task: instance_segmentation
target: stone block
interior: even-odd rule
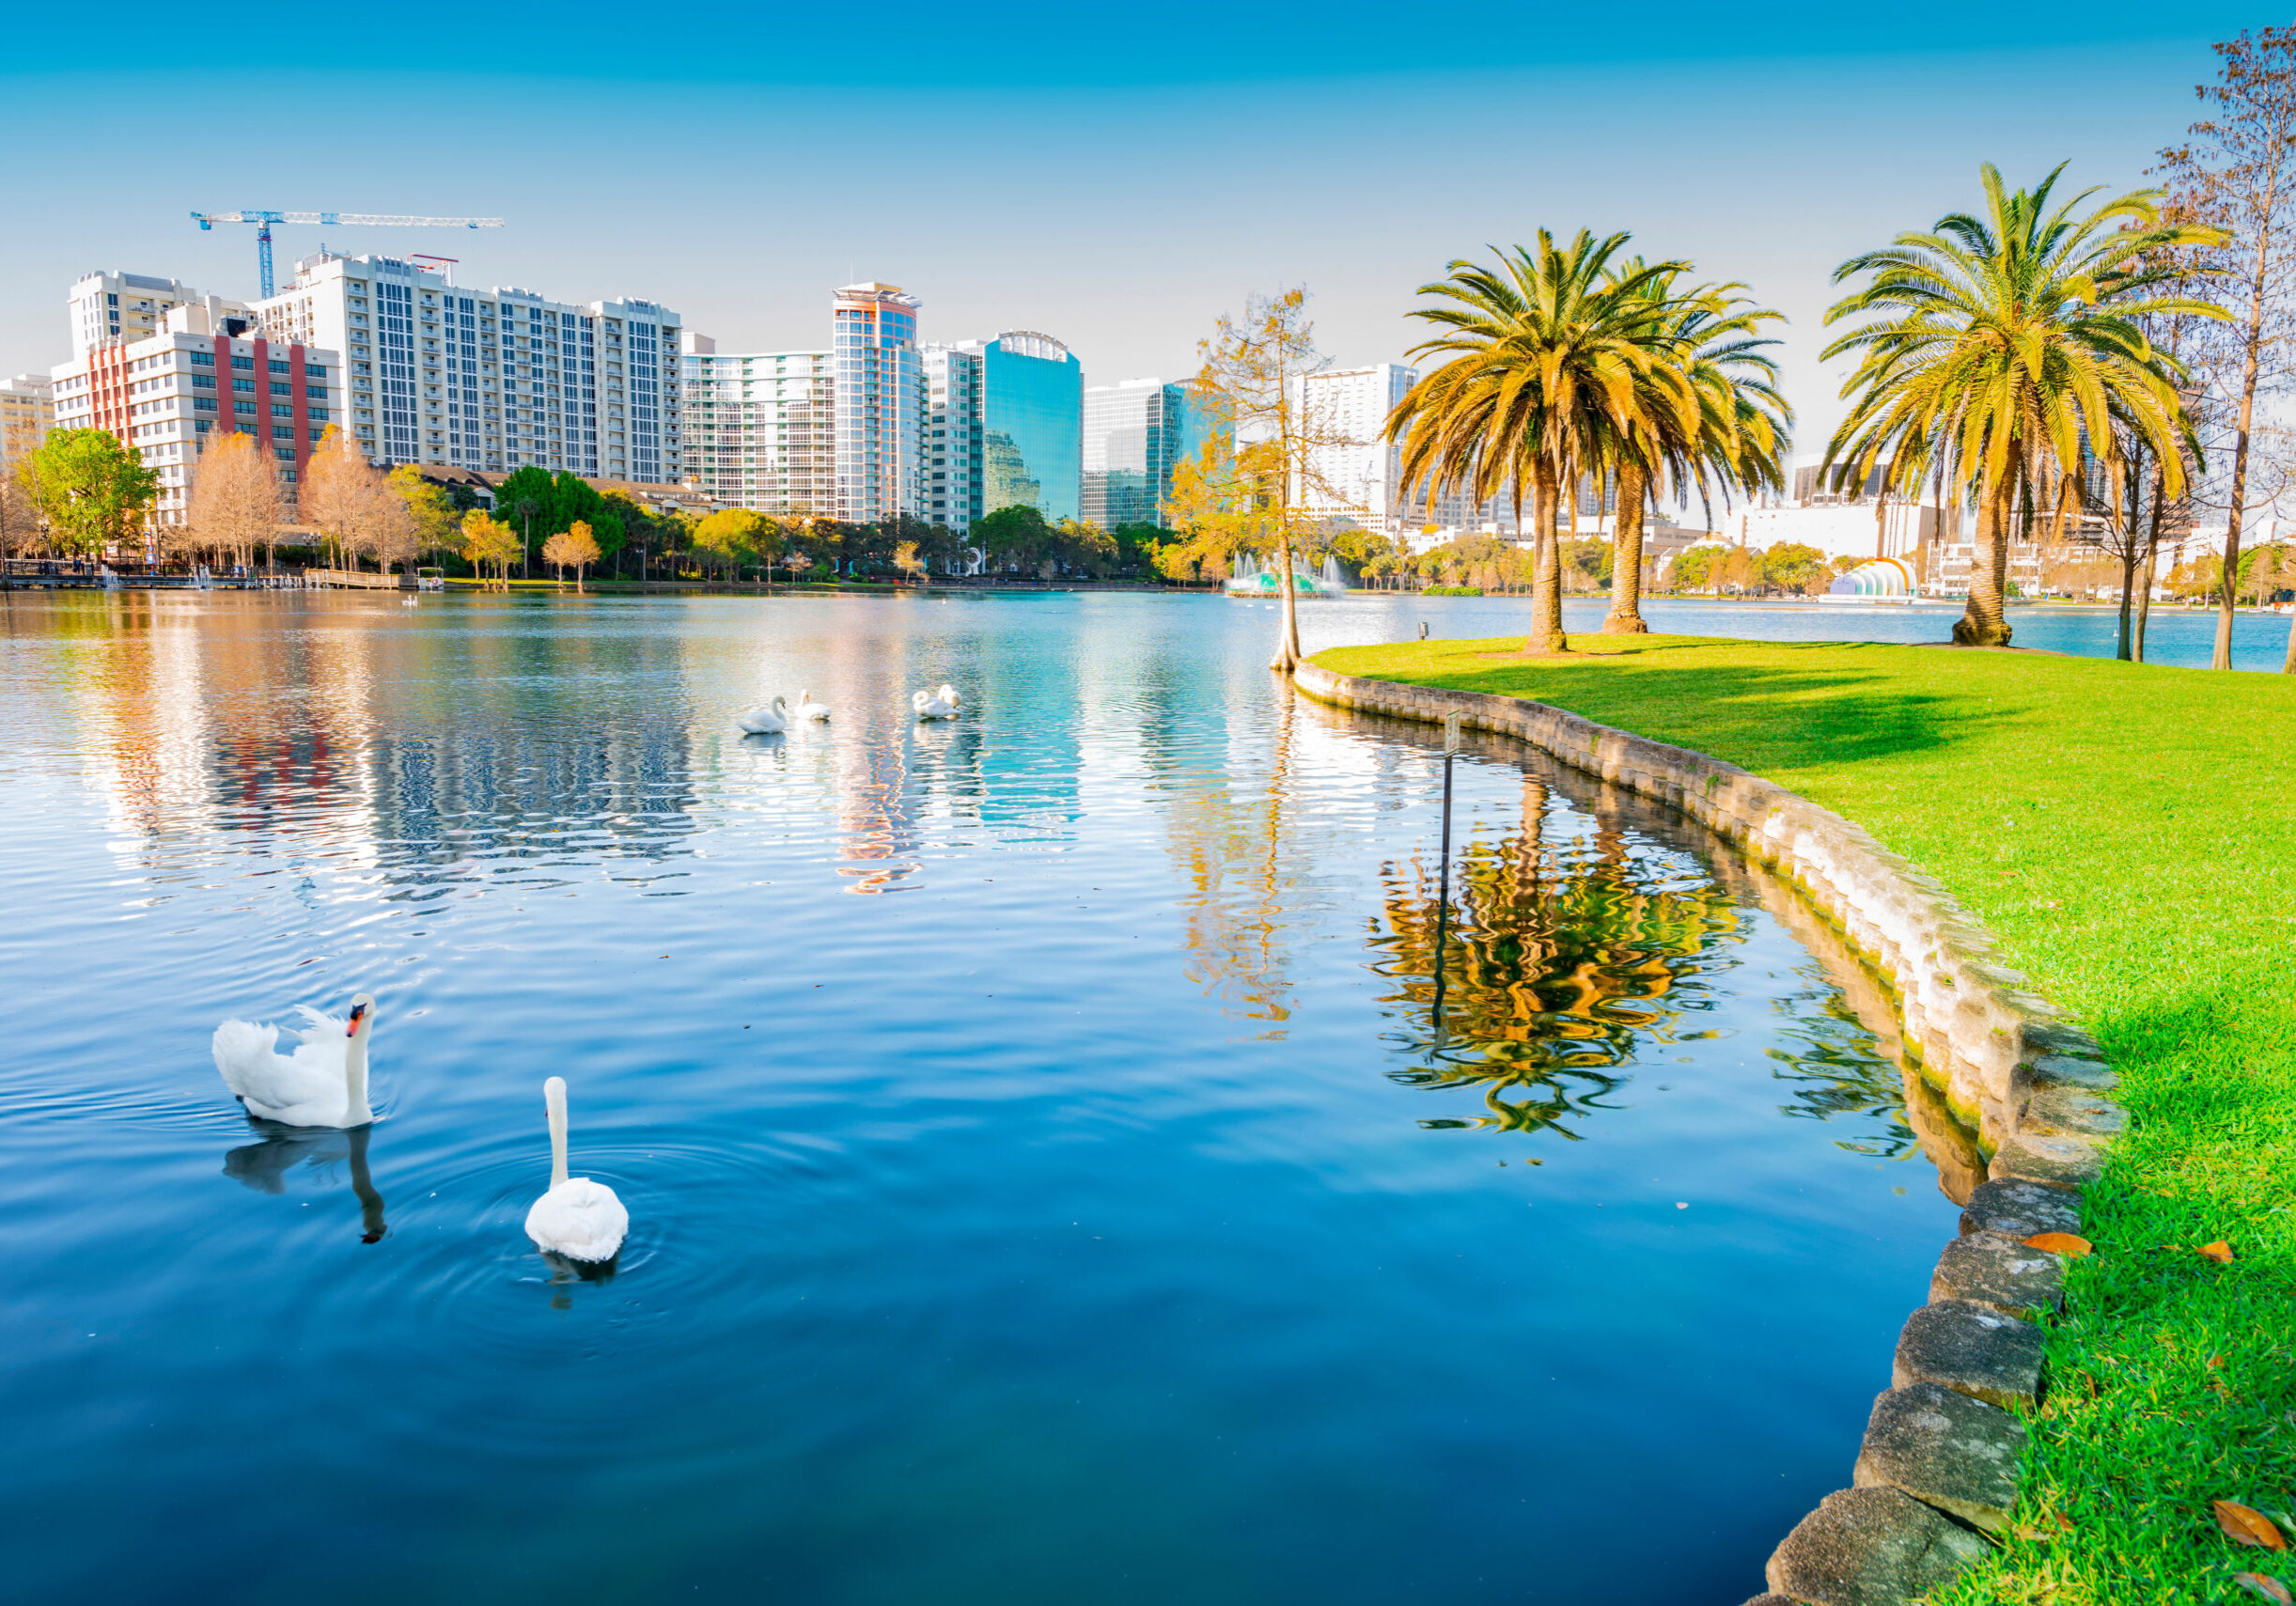
[[[2063,1266],[2053,1254],[2025,1247],[2014,1240],[1992,1232],[1957,1237],[1943,1252],[1929,1290],[1932,1302],[1960,1300],[1984,1305],[2015,1317],[2035,1318],[2055,1312],[2063,1303]]]
[[[2020,1241],[2044,1232],[2078,1233],[2081,1220],[2076,1194],[2038,1183],[2010,1180],[1983,1182],[1967,1196],[1960,1223],[1963,1234],[1991,1232]]]
[[[2044,1052],[2101,1060],[2104,1058],[2101,1049],[2087,1033],[2057,1021],[2028,1021],[2023,1027],[2023,1035],[2027,1044]]]
[[[2082,1087],[2042,1086],[2028,1096],[2019,1111],[2018,1130],[2047,1135],[2081,1135],[2108,1138],[2119,1135],[2127,1125],[2127,1113],[2119,1103]]]
[[[2085,1136],[2018,1133],[2004,1140],[1988,1167],[1991,1180],[2028,1180],[2068,1190],[2079,1190],[2095,1182],[2101,1171],[2101,1150],[2096,1139]]]
[[[1895,1489],[1865,1488],[1832,1492],[1789,1534],[1768,1560],[1765,1578],[1773,1592],[1811,1606],[1902,1606],[1945,1585],[1988,1551],[1984,1539]]]
[[[2064,1054],[2042,1054],[2024,1067],[2030,1079],[2038,1086],[2062,1086],[2083,1088],[2098,1093],[2110,1092],[2118,1087],[2120,1080],[2102,1061]]]
[[[1929,1381],[2000,1407],[2038,1402],[2043,1359],[2042,1334],[2036,1325],[1975,1302],[1948,1299],[1915,1310],[1902,1330],[1893,1364],[1892,1384],[1896,1389]]]
[[[1852,1474],[1856,1487],[1890,1487],[1991,1533],[2006,1533],[2016,1500],[2020,1459],[2027,1442],[2026,1427],[2006,1411],[1932,1383],[1916,1383],[1878,1396]]]

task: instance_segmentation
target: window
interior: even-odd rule
[[[274,425],[272,430],[273,438],[276,441],[282,440],[289,442],[294,441],[294,431],[291,426]],[[291,451],[281,454],[291,459]]]
[[[290,361],[284,359],[273,358],[269,360],[269,371],[275,374],[289,374],[291,370]]]
[[[316,366],[306,366],[305,373],[306,379],[313,385],[323,384],[328,378],[326,367]]]
[[[240,393],[253,394],[255,390],[255,382],[251,379],[244,379],[235,377],[233,382],[234,391]]]
[[[275,419],[291,419],[294,413],[290,404],[273,402],[271,408],[271,415]]]
[[[235,369],[242,369],[251,370],[253,366],[253,360],[251,356],[238,355],[233,355],[230,360],[231,366]]]
[[[235,400],[235,414],[244,416],[253,417],[257,412],[257,404],[248,400]]]

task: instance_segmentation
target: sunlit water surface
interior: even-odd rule
[[[8,1229],[0,1491],[11,1596],[44,1600],[957,1603],[1736,1602],[1786,1526],[1847,1475],[1869,1402],[1952,1219],[1853,972],[1798,942],[1772,889],[1674,820],[1493,748],[1460,761],[1443,1022],[1432,1003],[1440,760],[1429,734],[1295,703],[1264,670],[1272,612],[1203,597],[641,601],[21,594],[0,600],[0,1207]],[[374,991],[377,1125],[363,1134],[258,1132],[221,1088],[207,1045],[216,1021],[343,1000]],[[530,1249],[520,1222],[547,1177],[540,1082],[570,1082],[575,1169],[612,1183],[635,1224],[611,1279],[573,1279]],[[804,686],[836,709],[827,726],[744,740],[735,711]],[[1408,604],[1309,611],[1314,641],[1403,634]],[[905,694],[948,679],[967,699],[957,723],[914,725]]]

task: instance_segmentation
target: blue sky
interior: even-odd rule
[[[65,8],[13,20],[0,82],[12,114],[0,283],[0,372],[41,368],[66,356],[63,289],[96,267],[165,273],[223,293],[253,293],[252,229],[195,230],[188,211],[248,207],[505,216],[502,231],[323,230],[331,247],[460,255],[463,282],[517,284],[570,300],[634,293],[667,303],[730,351],[821,345],[829,288],[856,275],[904,284],[922,297],[925,337],[955,339],[1034,327],[1070,342],[1093,382],[1187,371],[1210,319],[1252,290],[1305,283],[1326,351],[1346,363],[1396,359],[1412,341],[1412,290],[1451,258],[1549,228],[1630,229],[1647,253],[1687,256],[1788,313],[1788,387],[1813,448],[1839,409],[1817,359],[1831,268],[1846,256],[1973,199],[1980,160],[2025,180],[2068,159],[2072,180],[2126,188],[2193,117],[2212,39],[2277,19],[2226,6],[1930,6],[1909,42],[1902,11],[1795,5],[1763,8],[1446,6],[1422,32],[1409,8],[1224,6],[765,8],[691,4],[450,14],[301,7],[242,29],[243,50],[184,49],[181,69],[160,67],[182,13],[133,0],[96,28]],[[286,228],[282,258],[318,243],[322,230]]]

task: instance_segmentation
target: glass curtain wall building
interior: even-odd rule
[[[1049,522],[1081,517],[1083,428],[1083,378],[1080,363],[1062,342],[1038,332],[1006,332],[982,345],[969,342],[960,349],[980,351],[982,466],[981,507],[986,513],[1007,506],[1035,506]]]
[[[916,337],[918,300],[894,286],[867,281],[836,290],[834,304],[836,517],[849,522],[872,522],[899,514],[921,514],[925,509],[925,424],[927,395],[920,351]]]
[[[1132,380],[1085,390],[1081,497],[1084,519],[1112,530],[1124,525],[1165,523],[1176,468],[1200,452],[1213,424],[1195,399],[1189,386],[1150,378]]]

